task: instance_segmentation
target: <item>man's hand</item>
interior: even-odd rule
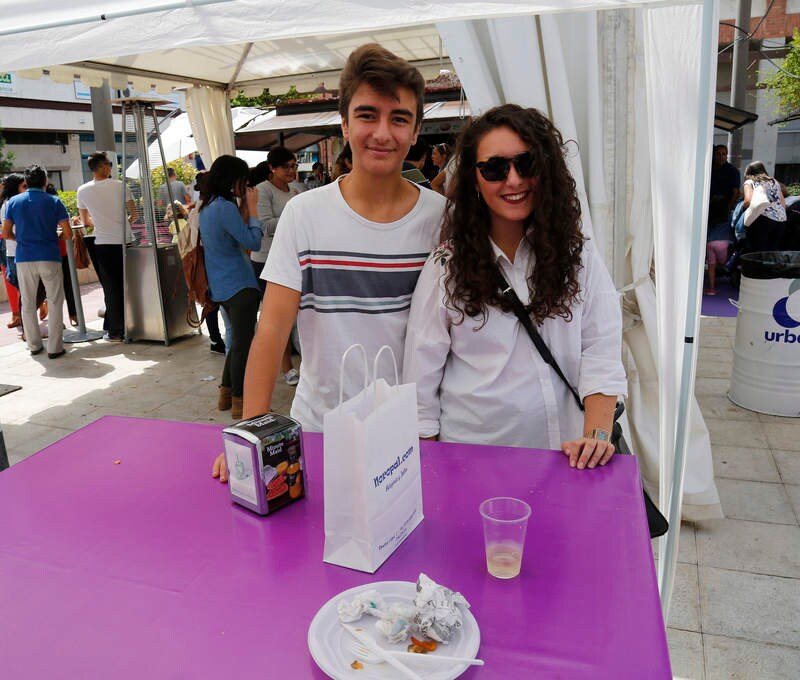
[[[221,453],[215,460],[212,469],[212,478],[219,478],[220,483],[227,483],[228,479],[228,471],[226,463],[225,454]]]
[[[615,451],[615,447],[609,442],[583,437],[572,441],[563,442],[561,446],[562,450],[569,458],[570,467],[579,469],[583,469],[587,467],[591,469],[599,465],[602,466],[606,465],[611,458]]]

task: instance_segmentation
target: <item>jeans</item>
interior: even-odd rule
[[[122,337],[124,333],[124,291],[123,268],[123,246],[119,244],[94,244],[94,260],[100,282],[103,288],[106,311],[104,327],[109,335],[113,337]]]
[[[251,343],[254,336],[259,302],[259,291],[254,288],[244,288],[229,299],[220,303],[230,318],[230,326],[232,335],[230,349],[225,359],[221,383],[225,387],[230,387],[232,396],[241,398],[243,394],[243,388],[245,369]]]

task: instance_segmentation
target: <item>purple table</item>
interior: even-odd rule
[[[672,678],[636,464],[632,457],[616,457],[608,468],[583,473],[570,469],[559,452],[423,443],[424,521],[374,576],[323,564],[322,436],[305,435],[308,498],[264,519],[231,504],[228,489],[210,478],[210,461],[222,449],[218,426],[105,416],[0,475],[0,677],[18,680],[33,678],[324,678],[306,648],[307,627],[318,608],[339,591],[374,580],[415,580],[420,571],[465,594],[481,628],[483,668],[471,668],[462,678]],[[520,578],[499,582],[486,574],[478,503],[495,494],[526,498],[533,510]]]

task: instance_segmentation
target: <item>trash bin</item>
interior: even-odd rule
[[[742,272],[736,330],[732,376],[728,396],[732,402],[747,409],[772,415],[800,417],[800,251],[771,251],[746,254],[741,258]]]

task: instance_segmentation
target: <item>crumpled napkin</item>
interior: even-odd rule
[[[463,626],[461,607],[469,608],[469,603],[462,595],[436,583],[424,573],[420,573],[416,586],[417,593],[412,604],[400,602],[387,606],[380,594],[376,590],[364,591],[350,601],[340,600],[337,604],[338,618],[345,623],[356,622],[365,613],[379,619],[375,627],[392,643],[404,642],[416,628],[424,637],[445,643]]]
[[[385,602],[377,590],[370,590],[359,594],[351,601],[340,600],[337,604],[337,611],[339,619],[345,623],[350,623],[358,620],[365,613],[381,618],[386,608]]]
[[[423,635],[439,642],[445,643],[463,626],[463,619],[460,607],[469,608],[469,602],[459,593],[437,584],[422,572],[417,581],[417,594],[414,601],[415,610],[414,623]]]

